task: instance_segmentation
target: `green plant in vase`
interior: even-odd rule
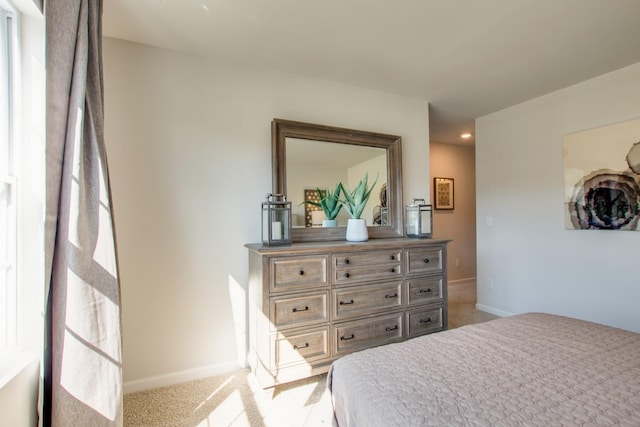
[[[342,191],[346,200],[341,201],[351,218],[348,223],[346,234],[347,241],[364,241],[368,240],[368,233],[365,220],[360,218],[367,204],[370,195],[377,182],[378,176],[370,187],[368,187],[368,172],[363,177],[352,192],[347,185],[347,187],[341,183]]]
[[[352,192],[347,185],[340,184],[346,200],[341,201],[347,211],[353,219],[360,219],[361,216],[366,206],[371,193],[377,182],[378,176],[370,187],[367,186],[368,182],[368,173],[365,173],[364,177],[360,181]]]
[[[323,226],[330,227],[336,227],[336,218],[344,205],[340,199],[340,195],[342,187],[341,183],[338,183],[332,193],[327,187],[324,192],[318,188],[316,189],[318,194],[319,201],[317,202],[308,200],[303,202],[321,208],[327,220],[323,222]]]

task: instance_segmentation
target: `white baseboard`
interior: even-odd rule
[[[164,387],[172,385],[232,372],[242,368],[237,362],[229,362],[220,364],[206,366],[177,372],[156,376],[130,381],[124,382],[123,387],[124,394],[136,392],[150,389]]]
[[[481,304],[476,304],[475,308],[478,310],[482,311],[501,317],[508,317],[514,315],[514,313],[512,313],[498,309],[488,306]]]
[[[470,277],[472,278],[468,278],[453,280],[449,280],[447,284],[449,285],[447,286],[464,285],[471,285],[476,284],[478,278],[474,277]]]

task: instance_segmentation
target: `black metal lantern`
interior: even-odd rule
[[[263,244],[268,246],[291,245],[292,212],[291,202],[286,200],[286,196],[282,194],[272,194],[270,193],[266,195],[266,201],[262,203],[262,238]]]
[[[405,218],[406,236],[413,238],[432,238],[432,206],[425,203],[425,199],[413,199],[412,203],[406,206]]]

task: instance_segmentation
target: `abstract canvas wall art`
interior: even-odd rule
[[[565,228],[572,229],[629,230],[640,231],[640,119],[636,119],[593,129],[564,135],[563,144],[565,195]]]

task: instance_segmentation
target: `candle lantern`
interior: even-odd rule
[[[413,199],[412,203],[406,206],[405,224],[407,237],[414,238],[432,238],[432,206],[425,203],[425,199]]]
[[[263,244],[268,246],[289,245],[291,244],[292,213],[291,202],[286,200],[286,196],[282,194],[270,194],[266,194],[266,201],[262,203],[262,236]]]
[[[381,207],[380,212],[381,210],[381,226],[390,225],[389,221],[388,208],[386,207]]]

